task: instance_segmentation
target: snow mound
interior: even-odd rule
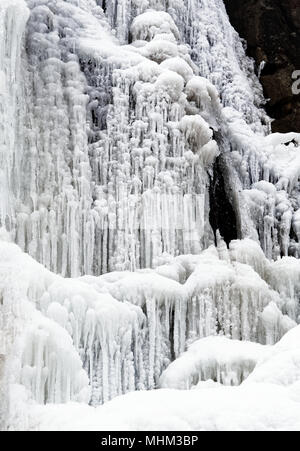
[[[170,70],[175,72],[179,75],[187,82],[193,75],[193,71],[190,65],[183,59],[179,57],[175,57],[177,58],[170,58],[161,63],[161,67],[164,69]]]
[[[40,404],[49,403],[63,403],[72,401],[76,401],[88,403],[90,399],[89,379],[87,374],[83,369],[81,360],[73,345],[73,342],[69,334],[56,323],[36,312],[31,317],[32,324],[27,329],[24,337],[20,381],[23,386],[32,393],[34,399]],[[51,306],[54,310],[55,305]]]
[[[300,382],[300,327],[298,326],[286,334],[281,340],[281,341],[274,346],[271,354],[264,358],[259,363],[253,372],[245,382],[245,384],[264,383],[286,386],[292,386],[292,385]]]
[[[183,91],[184,85],[184,81],[182,77],[178,74],[172,71],[164,71],[158,78],[155,84],[156,89],[160,91],[162,95],[168,95],[174,101],[178,101]]]
[[[172,33],[176,39],[179,39],[179,33],[178,29],[173,20],[169,14],[163,11],[148,10],[148,11],[136,17],[133,22],[131,28],[131,32],[133,40],[151,40],[158,34],[166,33],[167,34]]]
[[[232,338],[274,344],[286,332],[297,324],[283,313],[296,302],[293,293],[283,301],[249,264],[255,267],[255,255],[259,254],[255,244],[250,241],[235,243],[234,260],[230,260],[230,252],[212,247],[198,256],[165,257],[165,263],[156,270],[145,270],[133,273],[127,272],[116,272],[99,277],[87,276],[77,279],[65,279],[50,272],[10,242],[0,241],[0,292],[4,302],[0,312],[1,336],[1,355],[11,355],[4,365],[8,372],[11,365],[16,366],[13,380],[9,377],[10,383],[22,383],[34,399],[42,403],[87,399],[91,390],[90,402],[95,405],[132,390],[156,388],[162,373],[172,361],[184,352],[188,343],[197,339],[220,333]],[[211,373],[203,377],[222,381],[234,379],[233,375],[215,376],[218,370],[215,366]],[[269,269],[267,280],[271,280],[273,264],[265,262]],[[247,369],[241,369],[234,382],[240,381]],[[249,265],[235,261],[244,255]]]
[[[204,386],[199,390],[185,390],[165,389],[153,391],[129,393],[95,409],[82,404],[74,403],[56,406],[31,406],[28,418],[28,430],[128,430],[141,431],[145,430],[225,431],[297,431],[300,427],[300,393],[299,388],[300,376],[298,365],[300,326],[287,334],[276,346],[269,348],[264,357],[261,349],[255,345],[247,350],[254,360],[256,355],[266,359],[261,363],[248,379],[238,387],[230,387],[214,385]],[[233,342],[228,357],[240,352]],[[240,349],[249,344],[241,342]],[[277,377],[276,370],[280,370]]]
[[[213,117],[219,117],[221,110],[221,104],[219,94],[217,90],[213,84],[207,79],[203,77],[198,76],[194,76],[188,80],[185,91],[187,96],[188,101],[193,103],[196,107],[200,109],[201,113],[205,119],[209,119],[209,117],[211,121]]]
[[[193,151],[193,152],[198,154],[202,164],[204,167],[209,166],[215,161],[216,157],[220,154],[218,146],[216,141],[212,140],[213,135],[213,131],[209,127],[208,123],[199,115],[187,116],[186,114],[181,120],[179,124],[180,129],[184,135],[187,142],[189,151]]]
[[[207,381],[211,380],[224,385],[233,386],[240,385],[252,372],[260,359],[262,359],[269,351],[269,347],[254,343],[231,340],[224,337],[207,337],[193,343],[186,352],[173,362],[169,366],[163,373],[160,379],[160,387],[184,390],[195,388],[202,381]]]
[[[6,374],[10,383],[23,384],[31,394],[32,398],[42,403],[55,402],[64,402],[79,399],[99,404],[125,391],[135,389],[134,359],[137,366],[141,356],[135,346],[139,346],[138,330],[144,319],[142,311],[134,306],[119,302],[107,293],[99,293],[87,284],[77,280],[64,279],[49,272],[41,265],[37,263],[12,243],[0,242],[0,293],[2,301],[0,312],[0,323],[3,327],[0,336],[0,354],[9,357],[6,362]],[[138,382],[143,383],[143,374]],[[11,367],[17,367],[12,373]]]

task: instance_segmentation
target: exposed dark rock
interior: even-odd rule
[[[226,7],[232,24],[239,33],[248,42],[248,54],[256,60],[258,66],[263,61],[267,62],[260,79],[264,88],[266,98],[270,99],[267,105],[267,112],[274,119],[273,128],[274,132],[300,131],[300,95],[293,94],[292,87],[294,81],[292,77],[293,72],[300,69],[300,0],[225,0]]]
[[[227,245],[233,240],[240,238],[240,234],[238,232],[238,223],[236,214],[230,194],[230,187],[226,180],[226,173],[227,175],[226,165],[221,154],[215,162],[213,170],[213,176],[211,180],[210,189],[210,223],[216,237],[218,230]]]

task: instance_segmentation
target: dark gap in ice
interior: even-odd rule
[[[232,240],[238,239],[238,228],[236,215],[232,204],[230,200],[226,189],[222,156],[221,156],[216,159],[213,170],[213,175],[211,178],[209,193],[210,197],[210,213],[209,217],[211,226],[214,232],[215,236],[218,230],[228,246]]]

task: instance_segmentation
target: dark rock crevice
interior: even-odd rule
[[[228,192],[228,188],[226,178],[226,170],[224,160],[222,155],[216,159],[213,169],[213,173],[210,177],[210,187],[209,191],[210,199],[210,211],[209,220],[215,236],[215,240],[217,245],[217,231],[219,231],[227,246],[233,240],[237,239],[240,237],[237,217],[233,203]]]

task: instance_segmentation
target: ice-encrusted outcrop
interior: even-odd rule
[[[207,337],[193,343],[185,353],[171,364],[163,373],[160,379],[160,387],[186,390],[199,387],[204,387],[203,382],[211,382],[211,387],[215,386],[212,382],[229,386],[235,386],[239,385],[252,373],[258,362],[261,359],[269,352],[269,347],[254,343],[232,340],[222,337]]]
[[[24,1],[16,0],[11,1],[7,0],[2,0],[0,7],[0,121],[0,181],[1,185],[0,210],[1,225],[7,225],[6,222],[13,214],[14,195],[18,189],[19,184],[22,177],[20,173],[20,162],[21,156],[19,151],[23,137],[22,125],[19,120],[19,110],[24,94],[21,83],[22,69],[23,40],[25,32],[27,20],[29,16],[29,12]],[[12,169],[15,164],[16,172],[12,175]]]
[[[255,242],[236,242],[229,253],[221,244],[218,249],[212,247],[197,256],[184,256],[175,258],[154,270],[141,270],[137,272],[116,272],[99,277],[87,276],[76,279],[65,279],[50,272],[10,242],[0,241],[0,265],[1,295],[0,322],[3,326],[1,332],[1,354],[7,357],[4,367],[7,371],[3,379],[10,383],[23,385],[34,400],[39,403],[61,403],[71,401],[85,401],[97,405],[129,391],[157,388],[162,373],[174,359],[185,359],[181,355],[189,344],[199,338],[220,335],[219,340],[227,343],[228,338],[253,341],[248,347],[259,348],[255,343],[274,344],[288,331],[296,326],[296,322],[284,313],[297,311],[298,301],[292,296],[281,299],[277,291],[273,290],[266,281],[272,282],[277,273],[267,259],[263,261],[268,268],[264,281],[251,266],[235,261],[246,255],[245,248],[252,250],[249,254],[249,263],[254,265],[261,251]],[[213,355],[199,380],[206,380],[214,377],[217,364]],[[242,371],[246,378],[246,369],[249,373],[256,362],[247,357],[247,352],[244,356],[245,361],[252,360]],[[296,259],[280,263],[286,272]],[[294,287],[300,278],[300,266],[294,276]]]
[[[180,430],[191,431],[298,431],[300,427],[299,340],[300,330],[299,326],[287,334],[279,344],[270,348],[265,357],[265,361],[260,363],[249,378],[238,387],[226,386],[209,383],[203,384],[196,390],[180,390],[168,389],[130,393],[95,409],[81,404],[71,403],[62,405],[30,406],[27,425],[29,430],[66,430],[109,431],[113,429],[134,431],[157,430],[161,429],[176,431]]]
[[[6,347],[1,352],[12,362],[6,362],[10,369],[6,375],[11,382],[22,384],[30,391],[34,400],[43,403],[58,403],[77,400],[103,402],[121,393],[135,389],[135,380],[139,380],[138,369],[142,351],[141,334],[143,319],[142,311],[131,305],[119,302],[106,293],[100,295],[91,287],[79,280],[66,280],[48,271],[11,243],[1,242],[1,297],[0,324],[4,326],[1,331],[1,345]],[[93,390],[90,396],[89,384]],[[15,367],[13,374],[8,373]],[[139,377],[143,381],[143,373]]]
[[[233,346],[234,340],[250,341],[249,346],[273,345],[299,323],[300,257],[299,134],[270,134],[270,121],[262,108],[264,100],[252,61],[246,57],[242,42],[230,25],[222,0],[112,0],[108,2],[92,0],[2,0],[0,4],[0,240],[0,427],[20,427],[24,428],[22,398],[31,403],[62,403],[82,401],[97,405],[130,391],[157,388],[162,372],[178,363],[191,343],[209,336]],[[205,373],[196,364],[199,381],[213,378],[221,382],[240,383],[245,375],[217,377],[219,361],[214,350],[214,359]],[[212,221],[213,205],[230,205],[230,214]],[[224,227],[234,230],[227,239],[229,250],[222,239]],[[253,358],[244,372],[250,372],[255,363]]]
[[[108,4],[89,0],[64,2],[59,0],[15,0],[15,9],[6,2],[1,4],[1,18],[7,22],[2,32],[2,42],[7,42],[0,64],[7,80],[2,96],[7,106],[3,108],[4,139],[2,147],[3,170],[0,209],[1,221],[21,248],[52,270],[65,276],[75,276],[156,266],[160,255],[196,254],[214,242],[214,234],[209,219],[212,165],[219,154],[228,171],[225,196],[232,205],[238,227],[236,238],[249,237],[258,240],[269,258],[290,254],[298,257],[297,216],[300,205],[296,195],[298,172],[297,134],[266,137],[268,119],[260,107],[263,102],[262,91],[254,73],[253,62],[246,57],[241,41],[230,25],[222,1],[197,0],[164,2],[113,1]],[[22,45],[22,35],[26,41],[26,53]],[[276,187],[271,194],[268,183]]]
[[[18,150],[18,164],[6,171],[18,169],[21,174],[13,212],[2,211],[2,225],[6,225],[22,248],[50,269],[63,275],[98,274],[114,269],[130,269],[153,266],[161,253],[196,253],[212,242],[212,233],[206,237],[205,229],[209,229],[206,166],[210,165],[218,154],[218,149],[208,125],[200,116],[197,121],[185,120],[187,104],[185,89],[187,81],[193,78],[195,68],[186,48],[180,44],[178,30],[172,43],[164,23],[171,23],[171,30],[177,29],[169,13],[162,17],[161,39],[135,42],[130,46],[121,47],[109,30],[103,11],[95,5],[90,11],[92,2],[83,3],[81,9],[70,2],[29,0],[28,5],[31,10],[26,33],[27,58],[24,62],[26,100],[20,99],[21,108],[18,118],[23,127],[23,139]],[[209,97],[208,86],[202,85],[203,96]],[[173,64],[188,75],[177,73]],[[159,64],[170,58],[170,65]]]

